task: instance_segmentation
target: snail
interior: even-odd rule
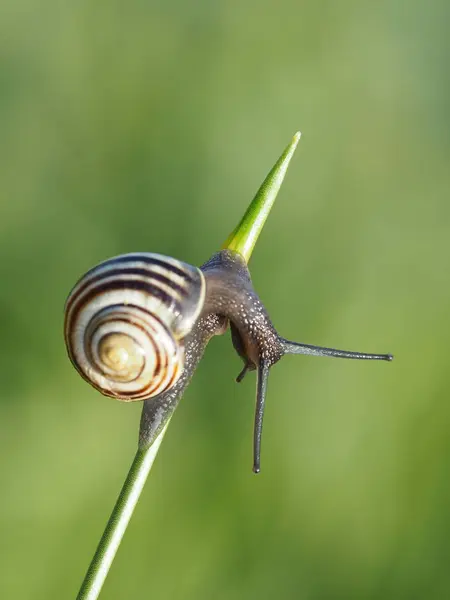
[[[118,256],[105,261],[90,270],[78,281],[66,301],[64,333],[69,358],[82,377],[102,393],[123,401],[144,400],[138,443],[142,449],[153,442],[173,413],[211,337],[223,334],[230,324],[232,342],[244,365],[236,380],[240,382],[248,371],[257,370],[257,386],[253,449],[253,472],[260,472],[261,435],[269,369],[286,354],[303,354],[355,359],[393,360],[390,354],[369,354],[308,345],[287,340],[278,334],[265,308],[254,289],[246,262],[238,252],[222,250],[199,268],[166,256],[150,253],[135,253]]]

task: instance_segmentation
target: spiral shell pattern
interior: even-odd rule
[[[205,284],[202,272],[197,268],[172,258],[153,253],[132,253],[113,258],[99,264],[79,280],[68,297],[65,308],[65,340],[70,359],[83,378],[105,395],[128,401],[141,400],[153,397],[172,387],[182,373],[184,362],[184,348],[183,339],[193,327],[203,306],[205,293]]]

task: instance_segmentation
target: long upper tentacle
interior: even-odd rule
[[[258,366],[257,373],[257,387],[254,432],[254,445],[253,472],[259,473],[260,469],[261,443],[263,421],[269,371],[269,366],[263,361],[261,361]]]
[[[390,354],[375,354],[329,348],[294,342],[281,338],[281,342],[285,353],[290,354],[300,354],[318,356],[326,356],[351,359],[376,360],[382,360],[389,361],[393,360],[393,356]]]

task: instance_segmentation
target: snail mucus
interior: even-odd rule
[[[139,434],[140,449],[151,445],[173,413],[199,362],[207,344],[213,336],[224,334],[230,325],[232,343],[245,364],[236,381],[240,382],[248,371],[257,370],[257,384],[253,450],[253,472],[259,472],[262,428],[268,377],[271,367],[287,354],[303,354],[343,358],[391,361],[392,355],[354,352],[321,347],[289,341],[278,334],[265,308],[254,289],[246,262],[238,252],[223,249],[199,268],[166,256],[150,253],[133,253],[111,258],[88,271],[73,288],[66,302],[64,332],[68,355],[81,376],[103,394],[124,401],[144,401]]]

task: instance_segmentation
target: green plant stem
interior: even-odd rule
[[[111,515],[77,596],[77,600],[97,600],[114,558],[135,508],[148,476],[167,428],[168,422],[153,444],[147,448],[138,450],[136,454]]]
[[[97,600],[114,558],[135,508],[167,428],[169,420],[162,431],[150,447],[138,450],[124,484],[78,594],[77,600]],[[248,263],[257,240],[275,200],[300,137],[299,131],[294,137],[268,175],[252,201],[239,224],[232,233],[223,247],[240,253]]]
[[[224,249],[233,250],[241,254],[248,263],[256,243],[276,198],[285,176],[291,159],[294,153],[300,139],[301,133],[297,132],[263,182],[238,225],[229,236],[223,246]]]

